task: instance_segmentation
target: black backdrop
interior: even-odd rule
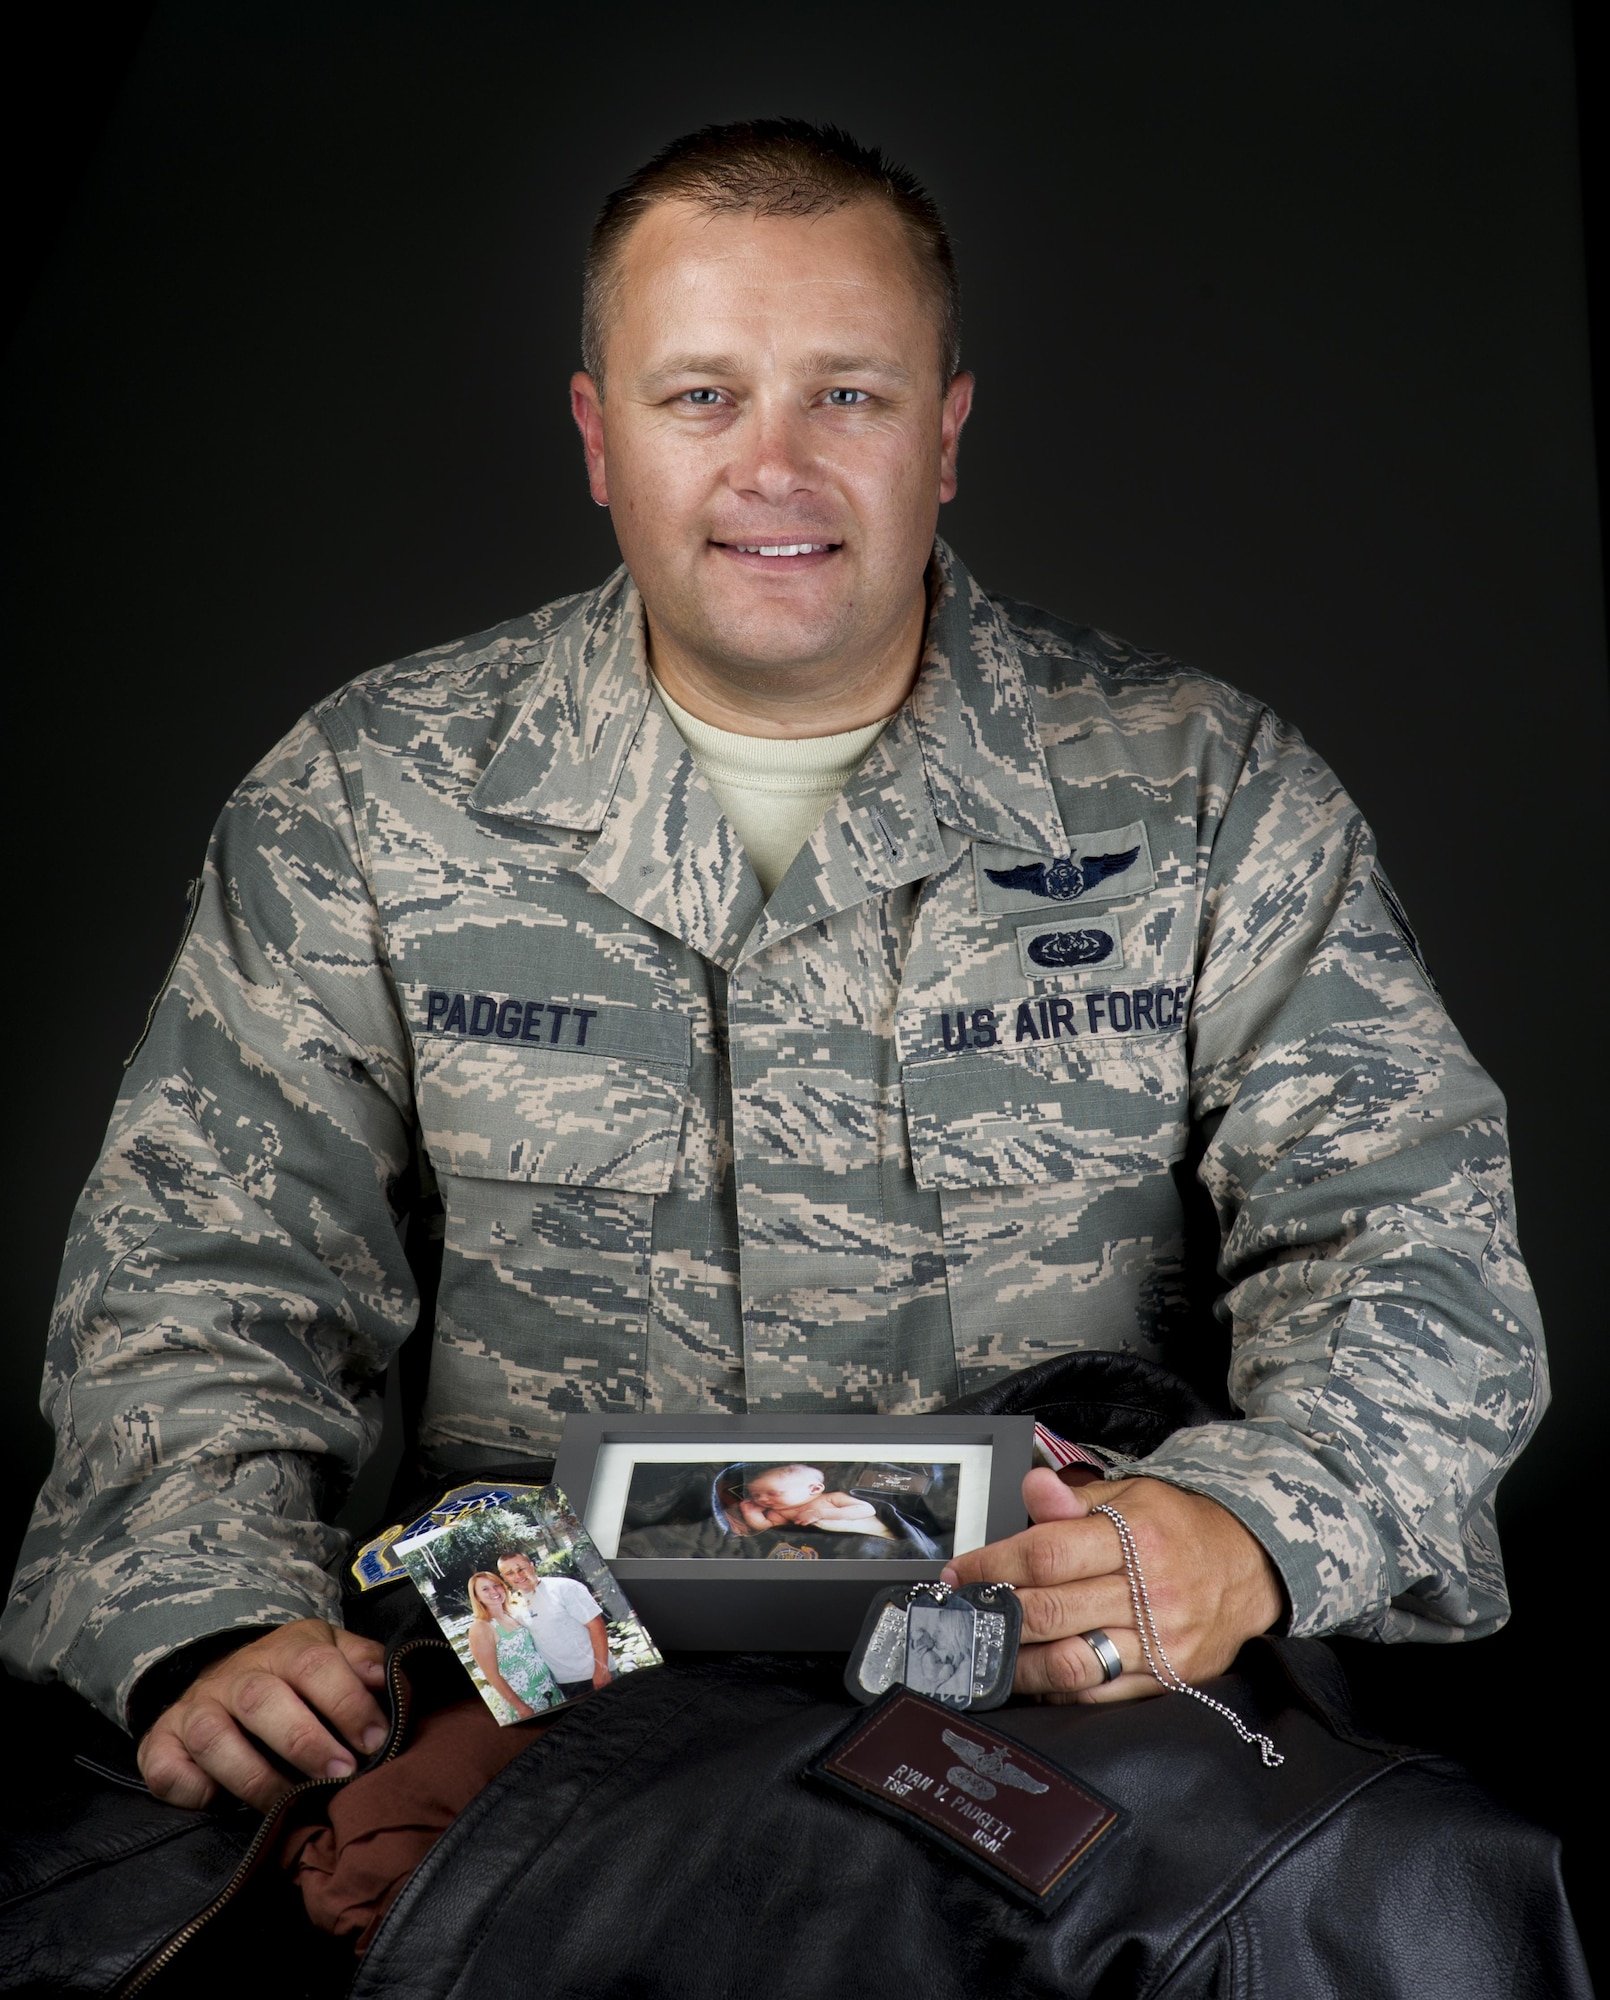
[[[161,0],[136,52],[110,113],[8,354],[4,405],[16,508],[7,848],[10,1212],[0,1559],[8,1560],[47,1451],[32,1405],[59,1244],[217,809],[232,784],[313,698],[379,660],[494,623],[612,567],[608,521],[587,503],[563,389],[576,352],[578,258],[599,195],[664,138],[705,120],[780,110],[836,119],[905,158],[934,185],[957,235],[979,399],[945,533],[988,584],[1184,656],[1269,699],[1329,756],[1369,815],[1457,1020],[1511,1097],[1523,1236],[1551,1333],[1558,1403],[1501,1499],[1517,1616],[1480,1646],[1352,1653],[1366,1696],[1404,1731],[1455,1749],[1501,1794],[1568,1833],[1576,1826],[1594,1655],[1566,1636],[1600,1545],[1586,1484],[1604,1377],[1594,1257],[1602,1173],[1606,708],[1569,9],[1543,0],[1063,0],[1059,5],[685,11],[625,0],[605,11],[493,0]]]

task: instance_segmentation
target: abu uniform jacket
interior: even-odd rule
[[[60,1439],[3,1623],[4,1659],[27,1676],[61,1675],[116,1715],[140,1673],[205,1633],[334,1612],[343,1539],[327,1522],[380,1431],[383,1372],[422,1314],[420,1274],[440,1254],[420,1448],[443,1475],[550,1454],[567,1410],[928,1410],[1045,1356],[1122,1349],[1228,1385],[1225,1419],[1177,1432],[1142,1468],[1223,1502],[1269,1549],[1289,1593],[1293,1634],[1478,1635],[1505,1616],[1491,1493],[1546,1401],[1539,1328],[1515,1240],[1500,1097],[1449,1023],[1352,801],[1296,734],[1225,685],[985,593],[940,544],[918,683],[768,901],[647,677],[641,600],[629,578],[358,679],[312,712],[235,794],[214,836],[187,937],[76,1213],[49,1350],[44,1401]]]

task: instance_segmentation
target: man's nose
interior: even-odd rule
[[[733,433],[735,449],[728,468],[728,480],[735,490],[775,506],[816,490],[817,480],[814,450],[806,413],[788,402],[757,398]]]

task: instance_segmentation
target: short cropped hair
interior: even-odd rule
[[[775,118],[708,126],[672,141],[608,196],[594,225],[584,267],[582,343],[584,367],[600,385],[608,323],[617,303],[621,252],[627,234],[652,206],[671,200],[690,202],[710,212],[808,218],[871,199],[888,203],[904,226],[922,277],[932,293],[938,325],[942,380],[948,382],[960,367],[960,287],[950,238],[937,205],[916,177],[875,148],[864,147],[840,128],[793,118]]]

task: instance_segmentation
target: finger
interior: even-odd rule
[[[160,1718],[145,1734],[137,1749],[137,1762],[148,1789],[158,1799],[181,1808],[200,1810],[216,1795],[217,1785],[190,1757],[176,1732]]]
[[[349,1743],[368,1754],[380,1747],[388,1734],[387,1722],[371,1691],[339,1646],[311,1640],[285,1667],[285,1678],[310,1707],[336,1727]],[[254,1733],[263,1734],[253,1722]]]
[[[336,1737],[290,1683],[275,1672],[256,1671],[228,1688],[228,1712],[270,1751],[310,1777],[345,1778],[356,1768],[352,1751]],[[337,1660],[346,1681],[361,1688],[352,1672]],[[189,1729],[185,1729],[186,1746],[196,1755]],[[222,1778],[204,1756],[202,1765]],[[325,1648],[332,1660],[338,1659],[333,1648]],[[362,1698],[373,1705],[365,1690]]]
[[[1147,1670],[1137,1632],[1114,1623],[1101,1627],[1118,1651],[1125,1671],[1109,1683],[1102,1663],[1082,1634],[1024,1649],[1019,1653],[1014,1685],[1016,1690],[1055,1704],[1093,1699],[1096,1694],[1123,1687],[1125,1699],[1162,1691]]]
[[[954,1557],[942,1574],[942,1580],[949,1583],[988,1582],[1009,1583],[1020,1589],[1046,1587],[1122,1570],[1122,1554],[1115,1529],[1104,1517],[1088,1516],[1083,1519],[1058,1520],[1034,1526],[1003,1541]]]
[[[1126,1580],[1119,1574],[1063,1586],[1021,1590],[1017,1594],[1022,1613],[1021,1642],[1026,1646],[1063,1640],[1093,1628],[1133,1626],[1135,1615]]]
[[[1022,1486],[1024,1504],[1031,1521],[1037,1523],[1086,1517],[1091,1511],[1091,1500],[1074,1484],[1070,1484],[1057,1472],[1045,1467],[1036,1467],[1025,1475]]]
[[[289,1787],[290,1781],[257,1750],[224,1705],[212,1697],[196,1697],[170,1711],[182,1748],[201,1771],[235,1796],[266,1812]]]
[[[1134,1671],[1127,1671],[1117,1679],[1103,1686],[1091,1688],[1088,1692],[1075,1698],[1079,1703],[1095,1706],[1126,1703],[1154,1698],[1169,1691],[1143,1666]]]
[[[336,1647],[368,1687],[375,1689],[384,1687],[386,1680],[384,1647],[377,1641],[337,1627],[333,1629]]]

